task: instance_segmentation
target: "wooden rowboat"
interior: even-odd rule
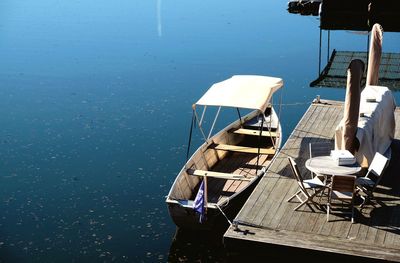
[[[176,225],[183,229],[212,229],[216,221],[233,215],[229,212],[231,207],[235,206],[236,200],[247,198],[274,158],[281,145],[282,131],[278,116],[271,102],[274,93],[284,85],[282,79],[264,76],[240,75],[215,84],[193,106],[192,126],[196,123],[204,138],[204,142],[187,161],[177,176],[170,190],[166,200],[170,215]],[[221,108],[230,108],[238,112],[238,118],[216,134],[211,135]],[[200,214],[195,211],[195,200],[202,182],[204,186],[203,203],[207,219],[199,221]],[[202,126],[207,107],[217,107],[217,112],[207,137]],[[200,106],[203,110],[200,118],[196,111]],[[244,109],[249,112],[242,117],[240,111]],[[189,139],[188,154],[191,140]]]

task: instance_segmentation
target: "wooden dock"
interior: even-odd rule
[[[395,139],[392,145],[392,157],[389,165],[376,192],[377,201],[367,205],[362,209],[356,206],[355,223],[351,224],[349,219],[339,215],[330,215],[330,222],[326,222],[326,213],[322,210],[311,211],[306,205],[297,211],[292,211],[298,203],[294,202],[287,202],[288,198],[298,190],[298,186],[291,172],[287,157],[293,157],[298,164],[302,174],[310,176],[310,172],[303,166],[309,155],[308,146],[310,142],[323,141],[333,141],[335,129],[343,115],[343,103],[336,101],[322,101],[318,104],[312,104],[297,125],[268,171],[261,180],[233,222],[238,222],[238,228],[230,227],[224,235],[224,242],[228,251],[239,251],[244,247],[248,248],[257,247],[258,253],[269,247],[286,255],[292,251],[301,251],[302,255],[319,255],[323,254],[322,259],[337,256],[361,260],[382,260],[400,262],[400,108],[396,108],[396,128]],[[248,256],[252,252],[247,251]]]

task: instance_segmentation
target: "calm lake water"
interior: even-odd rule
[[[215,252],[206,242],[199,245],[198,241],[172,242],[176,228],[168,214],[164,198],[184,162],[192,105],[210,85],[236,74],[259,74],[284,78],[283,103],[292,104],[283,107],[281,117],[286,139],[307,108],[309,103],[317,94],[326,99],[344,99],[344,89],[309,88],[309,84],[318,75],[319,22],[317,18],[287,13],[287,0],[272,1],[126,0],[109,1],[101,0],[27,0],[23,1],[3,0],[0,5],[0,125],[0,262],[156,262],[193,260],[197,256],[200,261],[225,259],[222,251]],[[344,31],[331,32],[331,49],[365,51],[367,47],[367,35]],[[384,35],[384,52],[399,52],[400,36],[389,32]],[[326,59],[326,44],[322,56]],[[394,94],[399,102],[399,93]]]

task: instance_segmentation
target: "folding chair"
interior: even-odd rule
[[[319,209],[319,204],[312,199],[319,193],[325,189],[325,184],[317,177],[310,179],[303,180],[303,179],[300,173],[297,165],[294,160],[290,157],[288,157],[291,168],[300,189],[292,196],[286,201],[289,202],[296,197],[301,203],[293,210],[295,211],[304,205],[308,205],[313,212],[314,210],[309,203],[314,204]]]
[[[330,142],[311,142],[313,143],[309,143],[309,158],[311,158],[319,156],[329,156],[331,152],[332,148],[332,143]],[[326,179],[326,175],[320,174],[316,174],[312,172],[311,173],[311,178],[313,178],[316,176],[325,181]]]
[[[355,186],[356,176],[350,175],[333,175],[328,194],[327,213],[327,220],[329,223],[329,217],[330,213],[333,209],[334,201],[337,200],[341,202],[342,209],[346,204],[351,210],[351,222],[354,223],[354,202],[355,190],[356,190]],[[345,213],[347,212],[342,212]]]
[[[364,196],[359,195],[363,198],[362,208],[366,202],[374,198],[373,194],[382,177],[384,171],[388,164],[389,159],[384,156],[378,152],[374,156],[374,157],[368,169],[367,174],[363,177],[357,178],[356,183],[357,191],[361,191],[366,195]]]

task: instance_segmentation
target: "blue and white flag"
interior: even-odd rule
[[[204,190],[204,180],[203,180],[200,186],[197,194],[194,201],[194,210],[198,213],[200,214],[200,220],[199,218],[200,223],[203,223],[205,219],[205,209],[204,204],[205,206],[205,202],[204,197],[205,199]]]

